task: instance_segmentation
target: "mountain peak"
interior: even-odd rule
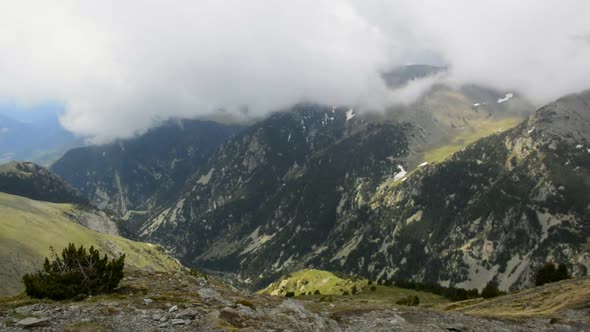
[[[539,109],[529,123],[529,125],[548,133],[561,136],[567,139],[573,140],[590,142],[590,131],[587,129],[590,128],[590,89],[581,93],[568,95],[561,98]]]

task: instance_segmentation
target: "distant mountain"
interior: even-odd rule
[[[411,125],[393,124],[372,124],[360,119],[354,110],[303,104],[288,112],[280,112],[247,129],[221,146],[205,166],[192,177],[176,200],[150,213],[151,217],[139,233],[142,239],[159,242],[174,250],[186,263],[208,268],[242,273],[259,275],[278,259],[288,259],[296,265],[295,252],[308,252],[316,244],[322,242],[330,231],[337,225],[340,195],[359,190],[357,201],[362,202],[365,192],[375,188],[368,184],[366,188],[359,188],[359,178],[384,179],[399,171],[400,159],[408,154],[413,143],[420,136]],[[274,273],[280,273],[282,269],[276,268]],[[279,246],[266,246],[272,242]]]
[[[163,203],[180,191],[188,176],[197,171],[219,145],[232,135],[238,132],[242,127],[234,125],[226,125],[212,122],[195,120],[171,120],[136,138],[120,140],[110,144],[76,148],[69,151],[50,168],[76,188],[96,206],[114,211],[123,216],[129,216],[136,211],[142,212]]]
[[[189,181],[177,199],[148,213],[148,221],[140,231],[141,238],[164,244],[187,264],[240,274],[241,279],[260,286],[287,272],[307,267],[313,267],[363,275],[376,279],[405,278],[480,289],[490,280],[497,280],[503,290],[528,285],[535,268],[549,259],[567,262],[575,275],[584,274],[590,266],[587,250],[589,189],[588,136],[590,111],[587,94],[566,97],[543,108],[525,122],[512,129],[498,127],[496,121],[486,135],[494,134],[466,147],[468,143],[478,139],[482,121],[501,112],[503,106],[485,114],[475,107],[458,113],[451,108],[433,116],[440,126],[427,127],[416,121],[409,123],[369,120],[348,109],[303,104],[288,112],[278,113],[246,130],[224,144]],[[450,134],[435,148],[432,130],[448,128],[448,133],[473,133],[456,141]],[[445,98],[470,101],[466,92],[460,93],[443,89]],[[437,163],[429,166],[427,156]],[[457,150],[451,159],[444,159]],[[456,128],[461,123],[467,128]]]
[[[459,152],[445,162],[421,168],[404,182],[390,184],[372,198],[365,211],[354,211],[346,225],[333,232],[318,250],[321,254],[310,254],[306,259],[308,265],[359,273],[382,279],[396,278],[421,280],[468,288],[481,288],[490,280],[497,281],[501,289],[511,289],[530,285],[536,269],[548,260],[566,263],[575,275],[585,275],[590,267],[588,240],[590,233],[590,137],[586,128],[590,128],[590,91],[584,94],[567,96],[538,110],[535,114],[516,128],[482,139]]]
[[[12,114],[0,108],[0,163],[16,160],[34,161],[45,166],[49,164],[61,156],[67,149],[79,146],[84,145],[83,139],[76,137],[61,126],[58,120],[58,114],[53,112],[44,112],[40,114],[26,114],[32,112],[22,111],[25,115]]]
[[[419,79],[435,75],[442,72],[446,71],[446,67],[435,66],[422,64],[413,64],[399,67],[391,71],[384,73],[382,76],[387,85],[392,88],[396,88],[401,87],[413,80]]]
[[[56,203],[72,203],[77,204],[86,205],[90,202],[81,196],[79,192],[59,177],[48,170],[31,162],[18,162],[15,161],[0,165],[0,192],[26,197],[31,199]]]
[[[408,122],[420,128],[425,133],[424,142],[420,148],[424,152],[415,163],[441,161],[452,153],[457,152],[468,144],[488,135],[514,127],[535,111],[534,106],[525,99],[514,93],[508,92],[499,92],[486,88],[474,85],[468,85],[457,88],[436,84],[413,103],[408,105],[399,105],[389,108],[382,117],[387,121]],[[501,103],[497,103],[499,99],[503,98],[509,93],[511,98]]]

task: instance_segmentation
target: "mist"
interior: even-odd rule
[[[582,0],[458,1],[309,0],[282,2],[268,0],[188,1],[64,1],[44,2],[21,0],[0,2],[0,101],[28,105],[57,100],[66,109],[60,120],[65,129],[99,142],[135,135],[170,117],[203,117],[223,113],[239,116],[259,117],[302,101],[377,110],[394,103],[409,103],[432,84],[445,80],[454,84],[475,83],[503,91],[516,91],[540,105],[566,94],[590,88],[590,23],[587,19],[590,3]],[[447,65],[449,69],[445,77],[429,78],[395,91],[388,89],[381,78],[383,72],[405,64],[424,62]]]

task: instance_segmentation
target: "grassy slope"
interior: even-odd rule
[[[150,265],[156,270],[175,270],[180,268],[179,263],[169,257],[158,247],[150,244],[135,242],[119,237],[102,234],[88,229],[70,220],[64,213],[77,208],[73,205],[67,204],[55,204],[31,200],[23,197],[0,193],[0,267],[0,295],[8,295],[17,293],[24,290],[19,278],[25,273],[34,271],[40,267],[44,258],[49,255],[49,247],[53,246],[58,253],[70,242],[87,246],[93,245],[112,255],[123,253],[127,254],[126,264],[130,267],[140,268]]]
[[[432,148],[424,152],[422,159],[430,163],[443,161],[450,156],[470,144],[484,137],[507,130],[514,127],[523,121],[523,118],[511,117],[498,119],[475,120],[469,121],[469,126],[463,130],[459,131],[450,141]]]
[[[396,306],[395,302],[408,296],[419,296],[421,305],[426,306],[431,306],[437,304],[447,303],[449,301],[442,297],[434,294],[395,287],[390,287],[378,285],[368,285],[368,279],[355,279],[341,278],[329,272],[320,270],[308,269],[304,269],[293,273],[278,280],[259,292],[261,294],[268,294],[272,295],[283,296],[288,292],[293,291],[298,298],[312,300],[318,300],[327,295],[331,295],[328,302],[315,302],[310,309],[335,311],[344,310],[362,303],[363,307],[387,307]],[[351,292],[353,285],[359,290],[359,294],[353,296]],[[319,290],[321,295],[302,295],[310,292],[314,294],[315,290]],[[348,291],[349,295],[342,295],[343,290]],[[375,291],[370,290],[371,286],[375,286]]]
[[[532,317],[536,316],[562,318],[563,313],[567,313],[568,309],[586,309],[590,308],[590,277],[584,277],[548,284],[514,293],[483,301],[481,300],[470,300],[456,303],[446,306],[441,306],[442,309],[461,311],[468,314],[481,316],[505,318],[513,318]],[[586,317],[589,322],[590,317]]]

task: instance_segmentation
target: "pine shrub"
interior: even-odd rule
[[[26,294],[35,298],[46,298],[57,300],[76,298],[83,298],[87,296],[110,292],[117,287],[123,276],[125,254],[115,259],[109,260],[106,254],[101,258],[99,251],[92,246],[87,250],[82,245],[78,248],[71,242],[62,252],[60,258],[51,247],[51,261],[46,257],[42,270],[36,273],[23,275]]]
[[[552,263],[545,263],[537,273],[535,283],[538,286],[543,285],[547,283],[556,282],[562,280],[569,279],[570,277],[567,268],[565,264],[561,264],[557,267]]]
[[[418,306],[420,303],[420,301],[418,296],[409,296],[405,297],[396,301],[396,304],[400,305],[409,306]]]
[[[481,296],[486,299],[496,297],[504,294],[503,292],[499,290],[496,283],[490,280],[484,288],[481,293]]]

